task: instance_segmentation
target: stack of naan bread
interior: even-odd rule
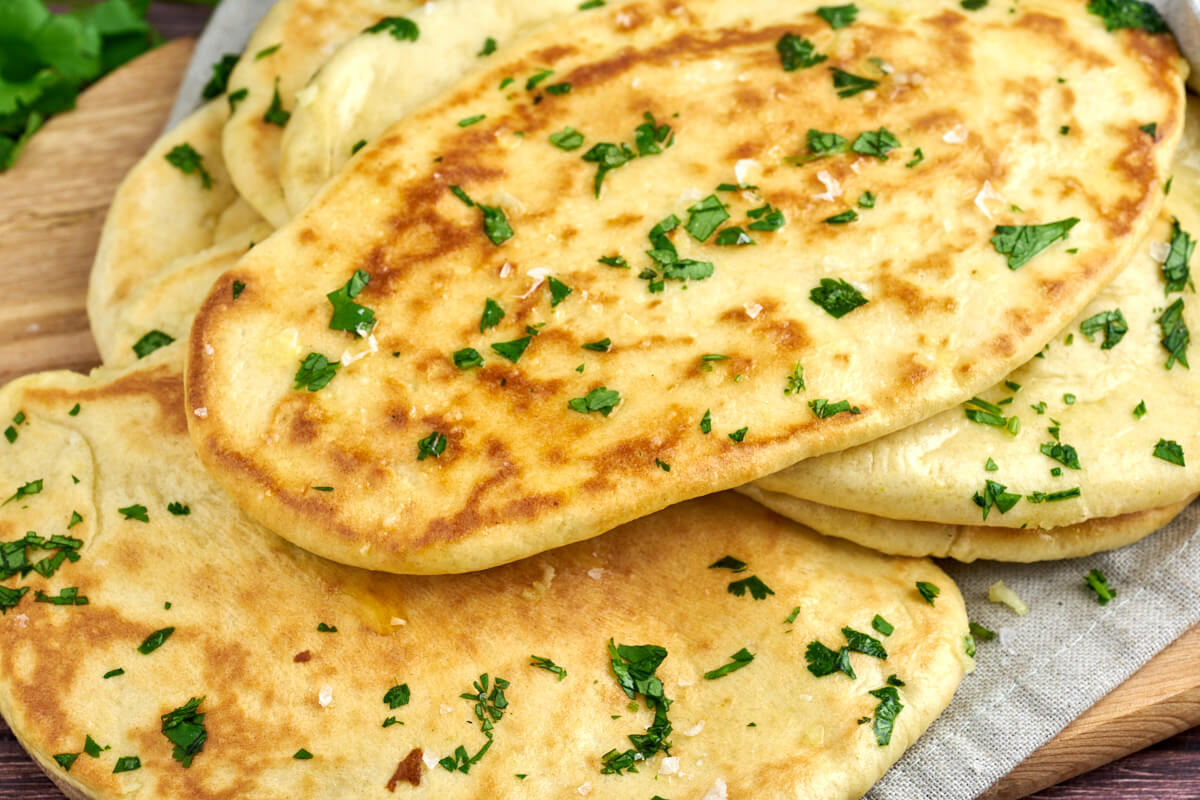
[[[1127,544],[1165,524],[1200,490],[1198,381],[1187,367],[1188,326],[1199,321],[1187,268],[1200,219],[1199,117],[1185,135],[1184,62],[1144,3],[1063,0],[818,3],[694,0],[280,0],[227,77],[217,69],[213,100],[164,136],[132,171],[115,196],[92,277],[88,312],[105,365],[88,377],[60,372],[23,378],[0,392],[0,414],[11,420],[1,512],[0,710],[31,753],[70,797],[245,798],[858,798],[948,705],[975,652],[961,595],[927,555],[1028,561],[1082,555]]]

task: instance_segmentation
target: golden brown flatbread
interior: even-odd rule
[[[1182,124],[1183,98],[1179,56],[1169,35],[1110,31],[1076,1],[966,12],[956,3],[931,0],[885,11],[863,8],[856,21],[837,30],[796,3],[695,1],[665,11],[645,3],[618,4],[539,29],[434,103],[402,120],[366,149],[301,214],[218,281],[193,326],[188,364],[188,420],[202,460],[249,514],[308,550],[346,563],[394,572],[443,573],[484,568],[588,537],[686,498],[748,482],[810,456],[849,447],[921,420],[986,388],[1035,354],[1130,258],[1159,211],[1167,166]],[[990,187],[1008,202],[975,202]]]
[[[22,379],[0,392],[0,417],[25,416],[0,468],[0,486],[18,495],[0,508],[5,564],[61,562],[0,580],[0,711],[32,755],[74,797],[113,800],[137,793],[162,800],[209,798],[548,798],[700,797],[711,791],[772,800],[805,796],[850,800],[861,795],[945,707],[964,673],[967,618],[952,580],[928,560],[893,558],[817,535],[734,495],[718,495],[674,507],[602,537],[501,568],[473,575],[412,578],[367,572],[321,560],[285,542],[244,516],[199,465],[187,437],[175,344],[128,368],[83,376],[59,372]],[[644,672],[633,706],[614,676],[608,642],[665,647],[655,687]],[[648,748],[635,773],[619,758],[655,719],[646,694],[669,698],[670,754]],[[829,669],[844,656],[855,679],[839,671],[819,678],[806,668],[811,642],[820,642],[813,665]],[[473,682],[482,683],[492,729],[488,738],[474,713]],[[921,597],[917,581],[939,587],[933,604]],[[645,666],[649,653],[629,659]]]

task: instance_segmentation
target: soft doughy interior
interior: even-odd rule
[[[1195,241],[1200,235],[1200,104],[1189,108],[1187,134],[1172,167],[1173,180],[1163,215],[1127,267],[1049,344],[1043,355],[1026,363],[1004,379],[1021,387],[1015,392],[1002,381],[980,396],[994,404],[1011,397],[1002,414],[1020,418],[1020,431],[1014,436],[1002,429],[968,420],[963,406],[859,447],[802,462],[758,482],[763,489],[870,515],[951,525],[1048,528],[1075,525],[1088,519],[1109,518],[1183,502],[1200,490],[1200,372],[1177,363],[1169,370],[1158,319],[1165,308],[1181,297],[1188,329],[1200,329],[1200,301],[1191,288],[1168,294],[1161,266],[1173,235],[1172,219]],[[1080,327],[1086,319],[1119,308],[1129,330],[1111,349],[1102,349],[1105,332],[1095,333],[1090,343]],[[985,519],[972,498],[989,479],[1027,497],[1003,514],[993,507]],[[1060,441],[1076,450],[1079,469],[1070,468],[1041,450],[1056,443],[1051,429],[1056,429]],[[1159,440],[1175,441],[1183,448],[1184,467],[1154,456]],[[1056,502],[1029,503],[1029,494],[1058,492],[1080,487],[1080,497]],[[1144,403],[1145,415],[1134,415],[1139,403]],[[989,457],[998,469],[985,469]]]
[[[297,103],[283,135],[280,163],[280,178],[290,214],[296,214],[350,158],[357,143],[373,140],[395,121],[448,88],[471,69],[486,63],[487,55],[481,55],[488,37],[502,48],[543,22],[577,11],[580,0],[434,0],[410,16],[419,27],[418,41],[400,41],[385,33],[364,33],[347,42],[298,94]]]
[[[864,8],[857,22],[838,31],[792,4],[697,2],[663,15],[644,3],[613,5],[538,30],[364,149],[303,213],[220,278],[193,328],[189,361],[189,421],[201,458],[249,514],[307,549],[345,563],[397,572],[440,573],[483,568],[591,536],[686,498],[745,483],[807,457],[849,447],[918,421],[973,395],[1034,355],[1130,259],[1159,210],[1166,168],[1182,125],[1183,99],[1178,57],[1171,39],[1127,30],[1112,34],[1074,1],[966,14],[956,3],[927,1],[886,13]],[[768,202],[787,219],[783,229],[754,233],[754,246],[698,244],[680,227],[672,236],[680,258],[714,263],[713,276],[648,291],[648,233],[670,213],[689,221],[694,203],[740,177],[758,193],[721,192],[733,225],[748,225],[750,211]],[[673,145],[607,173],[599,198],[592,195],[596,166],[580,157],[593,143],[629,141],[646,113],[672,128]],[[901,142],[886,161],[852,152],[793,167],[810,127],[856,137],[885,125]],[[1045,223],[1079,217],[1069,235],[1014,271],[990,242],[996,225]],[[359,270],[372,277],[357,301],[376,315],[369,338],[331,329],[330,295]],[[869,301],[838,319],[810,298],[821,280],[846,280]],[[786,73],[775,48],[784,34],[808,37],[829,62]],[[293,391],[297,368],[312,352],[346,364],[320,391]],[[874,92],[838,98],[831,69],[879,70]],[[480,207],[468,207],[451,187],[505,213],[514,236],[485,235]],[[825,222],[868,190],[879,200],[847,226]],[[570,409],[603,390],[621,395],[611,416]],[[586,135],[584,146],[566,153],[547,140],[568,125]],[[451,354],[468,346],[482,354],[482,369],[457,369]],[[481,313],[490,297],[508,316],[482,334]],[[819,399],[860,409],[821,418],[808,405]],[[528,349],[515,364],[492,347],[526,338]],[[419,460],[420,441],[444,436],[445,453]],[[807,388],[790,396],[783,391],[799,363]],[[1009,200],[975,203],[987,185]],[[555,304],[550,276],[572,291]],[[597,259],[619,255],[631,269],[604,266]],[[1158,120],[1157,138],[1138,130],[1146,119]],[[580,348],[608,338],[607,354]],[[230,297],[234,280],[247,285],[239,300]],[[530,78],[555,70],[530,90]],[[512,75],[516,91],[497,90]]]
[[[89,281],[87,304],[88,319],[101,356],[105,363],[129,357],[115,341],[124,305],[140,286],[175,260],[201,251],[261,223],[261,219],[238,195],[222,162],[220,144],[221,130],[229,111],[222,97],[206,105],[161,137],[132,169],[119,186],[108,212]],[[202,165],[211,177],[211,188],[206,188],[198,172],[186,174],[166,160],[166,155],[176,146],[188,144],[202,157]]]
[[[246,91],[222,131],[222,152],[237,189],[262,216],[278,227],[291,217],[286,207],[279,175],[280,150],[284,127],[264,119],[278,91],[280,110],[290,114],[296,103],[296,94],[343,43],[385,17],[409,14],[422,4],[417,0],[278,0],[255,29],[240,60],[229,77],[229,93]]]
[[[0,711],[39,763],[82,796],[105,800],[137,794],[168,800],[223,796],[325,800],[392,798],[387,781],[414,747],[424,751],[398,791],[415,798],[561,798],[590,787],[590,798],[699,797],[721,782],[731,797],[857,799],[945,708],[964,673],[967,620],[961,597],[949,577],[927,560],[892,558],[812,533],[735,495],[718,495],[672,508],[595,540],[481,574],[409,579],[335,565],[293,547],[245,517],[199,465],[186,434],[176,344],[128,368],[82,376],[60,372],[22,379],[0,392],[0,415],[27,415],[0,468],[4,491],[38,479],[45,488],[0,508],[0,540],[17,540],[28,530],[82,539],[77,563],[66,562],[49,581],[34,573],[2,582],[32,590],[0,619]],[[669,653],[658,672],[669,699],[674,763],[653,755],[636,774],[602,775],[600,757],[649,725],[651,712],[633,711],[612,675],[606,644],[661,644]],[[507,712],[495,725],[494,744],[466,776],[435,765],[462,743],[473,755],[485,740],[462,693],[483,673],[509,680]],[[845,625],[880,638],[887,660],[853,653],[854,681],[839,673],[817,679],[805,669],[805,649],[814,639],[839,648]],[[172,760],[172,745],[160,732],[160,715],[201,696],[208,741],[187,770]],[[889,746],[879,746],[871,724],[857,724],[880,703],[870,693],[899,675],[901,711]],[[755,575],[775,593],[761,600],[729,593],[727,583]],[[716,680],[702,678],[743,647],[755,655],[747,667]],[[80,752],[88,735],[106,750],[96,759],[81,754],[68,773],[53,764],[52,755]],[[33,601],[36,590],[55,595],[74,586],[89,604],[63,607]],[[137,648],[149,634],[169,626],[175,630],[157,650],[143,655]],[[394,709],[382,701],[391,686],[407,684],[412,702]],[[551,659],[568,671],[564,680],[530,665],[531,654]],[[750,564],[743,574],[708,567],[728,554]],[[113,775],[117,757],[138,755],[142,769]],[[923,601],[915,582],[929,581],[941,589],[934,606]],[[888,637],[871,630],[876,613],[896,626]],[[138,503],[148,521],[122,515]],[[187,504],[185,517],[168,512],[169,503]],[[314,755],[308,762],[292,759],[301,747]]]
[[[750,484],[737,490],[778,513],[824,534],[845,539],[881,552],[895,555],[949,558],[968,563],[980,559],[1022,563],[1082,557],[1123,547],[1161,529],[1182,512],[1195,496],[1173,505],[1132,512],[1116,517],[1091,519],[1072,525],[1050,529],[944,524],[882,517],[821,504],[764,489],[759,484]]]

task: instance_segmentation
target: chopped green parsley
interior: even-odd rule
[[[513,363],[518,363],[521,357],[532,340],[532,336],[527,336],[511,341],[495,343],[491,345],[491,349],[495,352]]]
[[[118,509],[118,513],[122,514],[125,520],[135,520],[143,522],[148,522],[148,510],[144,505],[136,504]]]
[[[1184,304],[1182,298],[1177,298],[1174,303],[1166,308],[1156,321],[1160,328],[1162,335],[1160,342],[1169,355],[1164,367],[1170,370],[1176,362],[1190,369],[1187,359],[1186,351],[1190,340],[1190,334],[1183,316]]]
[[[151,330],[142,336],[132,347],[139,360],[149,355],[155,351],[175,341],[173,337],[159,330]]]
[[[798,394],[806,388],[804,377],[804,368],[798,361],[794,367],[792,374],[786,377],[786,384],[784,390],[784,395]]]
[[[688,233],[698,242],[704,242],[725,222],[730,218],[726,210],[727,207],[714,193],[688,208],[689,218],[685,226]]]
[[[818,8],[816,12],[819,17],[824,20],[835,30],[847,27],[855,21],[858,13],[858,7],[852,3],[847,5],[837,6],[823,6]]]
[[[831,67],[833,78],[833,85],[839,98],[844,99],[874,88],[878,85],[878,81],[853,74],[835,67]]]
[[[862,413],[857,406],[851,406],[848,400],[843,400],[835,402],[831,402],[826,399],[817,399],[809,402],[809,407],[815,417],[822,419],[830,418],[840,413],[848,413],[855,415]]]
[[[1176,218],[1172,225],[1172,235],[1167,256],[1161,268],[1166,283],[1165,288],[1165,293],[1182,292],[1185,287],[1192,286],[1189,263],[1195,249],[1196,243],[1187,232],[1182,230]]]
[[[673,729],[667,715],[671,702],[665,695],[662,681],[655,673],[668,654],[665,648],[654,645],[617,645],[611,638],[608,644],[611,667],[619,686],[632,701],[640,694],[644,695],[647,707],[655,710],[654,722],[642,733],[632,734],[628,737],[635,748],[624,751],[611,750],[603,755],[601,773],[621,775],[628,771],[637,771],[637,765],[660,752],[669,755],[671,746],[668,739]]]
[[[1104,574],[1098,569],[1091,569],[1085,578],[1085,585],[1094,591],[1097,596],[1097,600],[1100,605],[1107,605],[1117,594],[1116,590],[1110,587]]]
[[[166,154],[165,159],[172,165],[185,174],[190,175],[194,173],[200,178],[203,188],[211,189],[213,184],[212,177],[203,164],[203,156],[189,144],[185,143],[174,147]]]
[[[922,598],[930,605],[934,605],[935,598],[940,594],[940,588],[932,583],[922,581],[918,581],[915,586]]]
[[[286,126],[292,114],[283,108],[281,96],[279,90],[278,79],[276,79],[274,91],[271,103],[263,116],[263,122],[281,127]],[[232,106],[234,101],[234,96],[230,94],[229,99]]]
[[[892,686],[886,686],[869,692],[870,694],[880,700],[874,711],[874,718],[873,729],[878,745],[882,747],[889,744],[894,729],[895,719],[904,707],[900,702],[897,689]]]
[[[893,133],[882,127],[875,131],[867,131],[860,133],[851,146],[853,151],[862,155],[873,156],[884,162],[888,159],[887,153],[891,150],[900,147],[900,143]]]
[[[417,460],[422,461],[429,457],[438,458],[444,452],[447,442],[446,436],[438,431],[434,431],[427,436],[421,439],[418,443],[418,453]]]
[[[983,520],[986,520],[990,511],[994,507],[999,510],[1001,514],[1007,513],[1021,498],[1020,494],[1006,492],[1007,486],[987,479],[982,493],[976,492],[972,498],[973,502],[982,509]]]
[[[161,733],[174,745],[172,757],[185,768],[190,767],[194,758],[203,748],[207,735],[204,723],[205,714],[198,713],[200,704],[204,701],[204,697],[193,697],[186,704],[161,716]]]
[[[885,636],[890,636],[894,631],[894,626],[880,615],[876,614],[872,622],[873,629]]]
[[[301,361],[300,366],[294,378],[294,389],[298,390],[306,388],[309,392],[315,392],[325,387],[332,379],[342,365],[336,361],[330,361],[324,356],[316,352],[312,352]]]
[[[1091,0],[1087,7],[1089,12],[1102,18],[1107,32],[1125,28],[1140,29],[1152,33],[1168,33],[1168,28],[1162,17],[1154,6],[1142,0]]]
[[[748,590],[750,594],[755,600],[764,600],[767,596],[776,594],[763,581],[756,576],[753,575],[747,578],[732,582],[728,584],[727,591],[737,597],[743,597]]]
[[[791,33],[786,33],[777,41],[776,48],[783,70],[789,72],[804,68],[810,68],[826,60],[828,56],[816,52],[814,44],[809,40]]]
[[[395,17],[386,17],[375,24],[365,29],[364,33],[377,33],[386,32],[399,41],[409,41],[416,42],[419,38],[419,28],[413,21],[405,17],[399,16]]]
[[[570,126],[566,126],[563,130],[552,134],[549,137],[550,142],[555,146],[565,151],[569,151],[577,149],[583,144],[585,139],[584,135]]]
[[[484,362],[483,358],[479,352],[473,348],[467,347],[454,352],[452,358],[454,363],[457,368],[464,371],[472,368],[482,366]]]
[[[139,756],[125,756],[117,759],[112,774],[117,774],[125,772],[138,770],[142,767]]]
[[[1100,312],[1082,321],[1080,325],[1081,331],[1090,343],[1093,339],[1093,335],[1103,331],[1104,339],[1101,345],[1102,350],[1111,349],[1117,345],[1128,331],[1128,325],[1120,309],[1118,308],[1113,310]]]
[[[621,401],[620,393],[615,390],[608,390],[605,386],[591,389],[585,396],[571,399],[568,403],[568,407],[572,410],[586,414],[597,411],[607,418]]]
[[[1185,466],[1184,454],[1181,445],[1172,440],[1166,440],[1161,438],[1156,444],[1153,451],[1154,457],[1182,467]]]
[[[1068,233],[1080,220],[1074,217],[1039,225],[1022,225],[1016,226],[1004,225],[996,226],[991,241],[997,253],[1008,256],[1007,264],[1010,269],[1017,269],[1058,240],[1067,238]]]
[[[530,666],[536,667],[550,672],[556,675],[561,682],[567,675],[567,671],[562,667],[554,663],[554,661],[548,658],[535,655],[530,655]]]
[[[137,647],[137,651],[144,655],[149,655],[163,645],[167,640],[175,631],[175,627],[168,627],[156,631],[147,636],[143,642]]]
[[[869,301],[853,286],[843,279],[821,278],[819,286],[810,291],[810,300],[820,306],[833,317],[841,318]]]
[[[708,680],[714,680],[725,676],[749,665],[754,659],[754,655],[744,647],[730,656],[730,662],[715,669],[704,673],[703,677]]]
[[[331,320],[329,324],[329,329],[351,332],[357,339],[366,336],[375,325],[375,312],[353,301],[370,282],[371,276],[363,270],[357,269],[344,286],[328,294],[327,298],[333,308]]]

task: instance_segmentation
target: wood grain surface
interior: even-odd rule
[[[87,90],[75,112],[53,119],[31,142],[16,168],[0,176],[0,307],[0,384],[28,372],[57,368],[85,370],[99,362],[83,310],[87,277],[107,204],[120,178],[156,137],[164,123],[194,42],[182,38],[160,48]],[[1200,626],[1173,644],[984,795],[985,800],[1068,800],[1085,797],[1089,800],[1195,800],[1200,797],[1200,728],[1169,738],[1200,723]],[[7,727],[0,721],[0,800],[61,800],[62,795],[21,750]],[[196,32],[206,17],[195,8],[157,5],[151,12],[162,30]]]

